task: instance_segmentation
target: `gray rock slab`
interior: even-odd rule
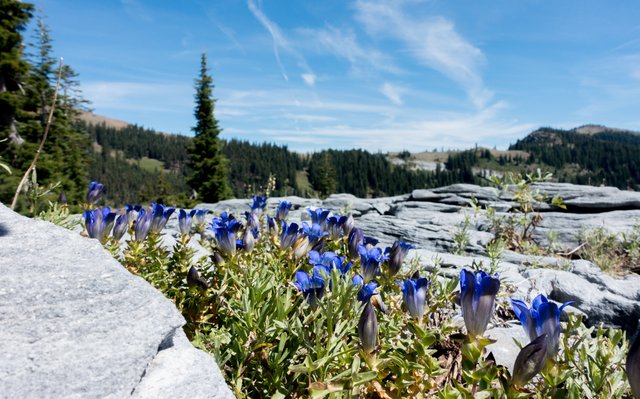
[[[45,222],[22,217],[0,204],[0,354],[0,396],[10,398],[120,398],[130,396],[153,361],[162,342],[184,324],[184,320],[171,302],[142,279],[131,274],[116,261],[98,242]]]
[[[515,361],[517,356],[520,351],[520,347],[516,343],[514,339],[524,347],[530,342],[522,327],[518,324],[511,324],[504,327],[497,327],[489,329],[485,334],[488,338],[496,340],[496,342],[487,346],[487,351],[492,352],[496,361],[496,364],[504,366],[508,368],[512,372]]]
[[[539,183],[533,186],[542,193],[546,193],[551,197],[557,195],[561,197],[563,201],[568,207],[588,209],[616,209],[627,208],[640,209],[640,192],[624,191],[614,187],[599,187],[578,185],[566,183]]]
[[[202,351],[195,349],[188,340],[182,329],[176,331],[175,335],[165,342],[147,369],[145,374],[133,393],[132,398],[137,399],[176,399],[209,398],[231,399],[235,397],[226,384],[217,365],[211,356]]]

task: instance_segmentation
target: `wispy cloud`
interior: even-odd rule
[[[309,47],[309,43],[321,52],[327,52],[348,61],[354,70],[359,71],[363,66],[372,67],[378,70],[395,73],[400,73],[401,69],[395,65],[389,57],[380,51],[374,48],[362,46],[358,41],[355,32],[351,29],[339,29],[329,25],[328,27],[319,29],[303,28],[298,29],[299,34],[304,38],[305,45]]]
[[[249,110],[254,122],[245,129],[239,119],[228,119],[227,124],[233,127],[234,134],[245,138],[253,134],[260,140],[273,141],[289,145],[293,149],[303,151],[313,151],[325,148],[363,148],[371,151],[426,150],[434,147],[457,148],[468,148],[477,143],[488,145],[503,145],[533,130],[534,125],[503,117],[503,112],[508,105],[503,102],[496,102],[480,110],[461,112],[426,111],[411,106],[391,107],[370,100],[346,101],[321,92],[322,101],[304,96],[303,92],[294,93],[299,100],[293,101],[290,94],[284,90],[266,91],[235,91],[222,93],[219,103],[234,109]],[[293,107],[300,111],[280,114],[278,110]]]
[[[401,93],[405,90],[401,88],[386,81],[380,88],[381,93],[387,97],[390,101],[397,105],[402,105],[403,103],[401,96]]]
[[[121,4],[123,5],[125,11],[132,19],[145,22],[152,22],[153,20],[150,9],[148,9],[137,0],[121,0]]]
[[[414,57],[421,63],[442,73],[464,88],[471,102],[478,108],[486,106],[491,99],[493,93],[486,88],[480,73],[480,67],[486,60],[481,50],[475,47],[457,32],[452,22],[442,17],[427,17],[419,18],[404,11],[402,7],[402,2],[384,2],[360,0],[356,3],[356,17],[371,34],[389,37],[401,41]]]
[[[254,0],[249,0],[247,2],[249,9],[254,16],[263,26],[269,33],[271,35],[273,44],[273,50],[274,56],[282,74],[283,78],[287,81],[289,80],[288,76],[280,58],[280,48],[291,49],[289,42],[280,29],[278,25],[271,21],[257,5]]]
[[[235,31],[227,26],[221,23],[210,10],[205,10],[207,17],[223,34],[242,54],[246,55],[246,51],[239,41],[237,40]]]

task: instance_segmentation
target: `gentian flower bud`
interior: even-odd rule
[[[245,217],[247,221],[246,226],[249,229],[259,228],[260,222],[259,223],[259,218],[257,214],[253,212],[245,212]]]
[[[280,236],[280,248],[283,250],[287,249],[293,246],[296,241],[298,237],[299,227],[296,223],[292,223],[288,225],[283,220],[282,225],[282,230]]]
[[[61,191],[57,200],[58,204],[62,205],[66,205],[68,201],[67,202],[67,197],[63,190]]]
[[[630,383],[631,389],[633,395],[635,399],[640,399],[640,335],[637,335],[630,347],[626,360],[626,371],[629,383]]]
[[[123,208],[118,212],[118,216],[115,222],[113,230],[113,238],[118,242],[124,235],[129,227],[130,210]]]
[[[191,266],[188,272],[187,277],[187,282],[188,286],[196,286],[201,288],[202,289],[208,289],[209,285],[204,278],[201,277],[197,270],[194,266]]]
[[[267,227],[268,233],[272,236],[277,236],[279,232],[278,225],[275,218],[271,218],[271,217],[267,215],[266,220],[267,218]]]
[[[360,255],[359,248],[363,242],[363,231],[359,228],[354,228],[351,232],[349,236],[348,243],[348,247],[349,257],[352,259],[356,259]]]
[[[498,292],[500,286],[500,282],[498,278],[489,276],[486,272],[480,271],[473,273],[463,268],[460,275],[461,297],[461,302],[462,312],[467,331],[470,336],[474,337],[483,335],[492,316],[494,310],[495,298]]]
[[[249,229],[246,229],[243,236],[242,241],[243,251],[248,253],[252,252],[255,246],[255,237],[253,231]]]
[[[540,294],[533,300],[531,309],[524,302],[519,300],[512,300],[511,302],[514,312],[520,321],[525,331],[531,340],[533,340],[542,334],[546,334],[548,342],[546,347],[548,357],[553,359],[557,353],[559,348],[560,329],[560,315],[565,307],[573,303],[572,301],[565,303],[559,307],[554,303],[549,301],[544,295]]]
[[[353,230],[355,226],[355,222],[353,217],[352,214],[348,214],[347,216],[343,216],[345,219],[342,223],[343,232],[346,237],[350,236],[352,230]]]
[[[225,264],[225,261],[218,251],[214,251],[210,258],[216,266],[221,266]]]
[[[547,348],[548,340],[546,334],[542,334],[522,349],[517,356],[514,364],[512,378],[512,384],[519,386],[523,386],[542,370],[545,364],[547,357]]]
[[[284,221],[286,218],[292,206],[292,203],[282,200],[284,201],[280,201],[276,210],[275,219],[278,221]]]
[[[196,213],[196,209],[192,210],[188,213],[185,209],[180,209],[178,217],[178,224],[181,235],[189,235],[191,227],[192,219]]]
[[[96,181],[91,181],[89,185],[88,191],[86,197],[86,202],[89,204],[94,204],[101,198],[104,193],[105,188],[103,184]]]
[[[389,272],[388,274],[390,277],[393,276],[399,272],[401,268],[405,258],[409,250],[413,248],[413,246],[405,242],[401,241],[395,241],[391,248],[387,247],[385,250],[385,253],[389,258],[386,263]]]
[[[167,223],[169,218],[175,210],[174,206],[168,208],[161,204],[152,203],[152,214],[151,231],[156,233],[160,233]]]
[[[139,208],[138,215],[134,231],[135,241],[141,242],[145,240],[148,235],[150,231],[151,225],[153,218],[153,212],[149,209]]]
[[[299,259],[308,253],[311,248],[309,238],[303,235],[299,235],[296,239],[292,246],[293,254],[296,259]]]
[[[378,334],[378,323],[374,308],[371,301],[367,300],[358,323],[358,332],[363,350],[367,355],[371,354],[376,350]]]
[[[309,276],[306,272],[300,270],[295,273],[296,280],[293,284],[302,294],[312,308],[317,307],[317,301],[321,299],[324,293],[325,282],[320,273],[314,273],[313,276]]]
[[[425,308],[427,288],[430,283],[426,278],[415,278],[410,279],[406,279],[402,281],[395,281],[401,287],[403,294],[403,299],[408,312],[414,319],[421,320],[424,314]]]
[[[380,268],[380,263],[387,259],[380,248],[373,247],[369,249],[363,246],[359,246],[361,274],[362,273],[365,282],[368,282],[372,280],[379,274]]]

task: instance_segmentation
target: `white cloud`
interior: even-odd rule
[[[359,69],[363,65],[367,65],[379,70],[395,73],[400,73],[401,71],[392,61],[390,58],[378,50],[373,48],[365,48],[359,43],[353,30],[349,29],[340,29],[330,26],[323,29],[315,29],[305,28],[297,30],[304,38],[304,42],[307,47],[311,43],[319,50],[328,52],[340,58],[346,59],[350,63],[354,69]]]
[[[301,76],[304,81],[309,87],[313,87],[315,84],[317,78],[315,74],[311,73],[303,73]]]
[[[464,88],[471,102],[478,108],[484,107],[491,99],[493,93],[485,87],[479,70],[481,65],[485,62],[484,54],[461,36],[455,29],[453,23],[442,17],[426,17],[420,19],[412,15],[405,13],[400,2],[379,2],[364,0],[356,1],[357,18],[371,34],[387,36],[401,41],[419,62],[442,73]]]
[[[397,105],[402,105],[403,103],[401,96],[401,93],[405,90],[388,82],[385,82],[380,88],[381,93],[387,97],[390,101]]]

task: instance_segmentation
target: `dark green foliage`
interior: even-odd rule
[[[275,176],[275,189],[270,195],[281,196],[300,194],[296,184],[296,171],[302,170],[302,161],[298,155],[288,150],[286,146],[278,146],[270,143],[254,144],[244,141],[233,139],[223,144],[223,153],[230,161],[230,180],[235,197],[248,197],[259,192],[261,187],[265,186],[270,176]]]
[[[50,33],[42,18],[39,18],[31,55],[28,62],[23,59],[19,62],[27,64],[27,72],[18,83],[21,88],[13,93],[19,106],[11,117],[12,123],[3,126],[1,139],[9,137],[9,145],[3,149],[1,155],[14,171],[12,176],[0,175],[0,201],[10,202],[21,178],[32,161],[45,130],[45,126],[54,96],[55,84],[57,77],[57,62],[52,55],[52,41]],[[63,76],[48,137],[36,165],[37,186],[41,189],[58,184],[56,189],[39,202],[46,204],[46,199],[55,199],[61,191],[64,191],[70,203],[79,203],[84,195],[87,183],[86,174],[89,157],[89,143],[85,132],[72,125],[72,121],[76,116],[77,108],[83,101],[75,90],[74,73],[68,65],[63,71]],[[27,204],[33,213],[39,211],[35,203],[25,203],[25,199],[32,196],[37,190],[32,184],[25,188],[32,191],[30,195],[20,197],[17,210],[25,211]],[[5,54],[1,53],[0,59],[5,60]],[[8,2],[15,6],[18,2]],[[30,176],[29,183],[34,180]]]
[[[608,130],[592,135],[578,133],[570,131],[547,128],[542,128],[513,145],[509,149],[523,150],[530,153],[530,162],[542,163],[556,169],[555,174],[560,181],[582,184],[598,185],[602,183],[624,189],[630,188],[636,190],[640,188],[640,139],[640,135],[634,133]]]
[[[221,130],[218,126],[218,122],[214,116],[214,101],[212,97],[212,90],[213,86],[212,79],[208,72],[206,56],[203,52],[201,59],[200,73],[196,81],[195,108],[196,126],[192,129],[195,134],[192,147],[189,148],[190,163],[193,173],[189,181],[190,186],[199,193],[199,198],[207,202],[217,202],[231,197],[232,193],[228,180],[229,170],[228,161],[222,153],[222,145],[218,137]]]
[[[376,197],[409,193],[415,189],[437,187],[457,182],[455,173],[450,171],[444,171],[439,168],[435,171],[411,170],[403,166],[392,165],[382,153],[373,154],[362,150],[348,150],[344,151],[332,150],[328,150],[312,154],[308,162],[308,169],[309,179],[314,188],[322,193],[322,188],[327,187],[327,179],[332,173],[326,162],[331,159],[332,166],[335,171],[335,192],[350,193],[360,197]]]

